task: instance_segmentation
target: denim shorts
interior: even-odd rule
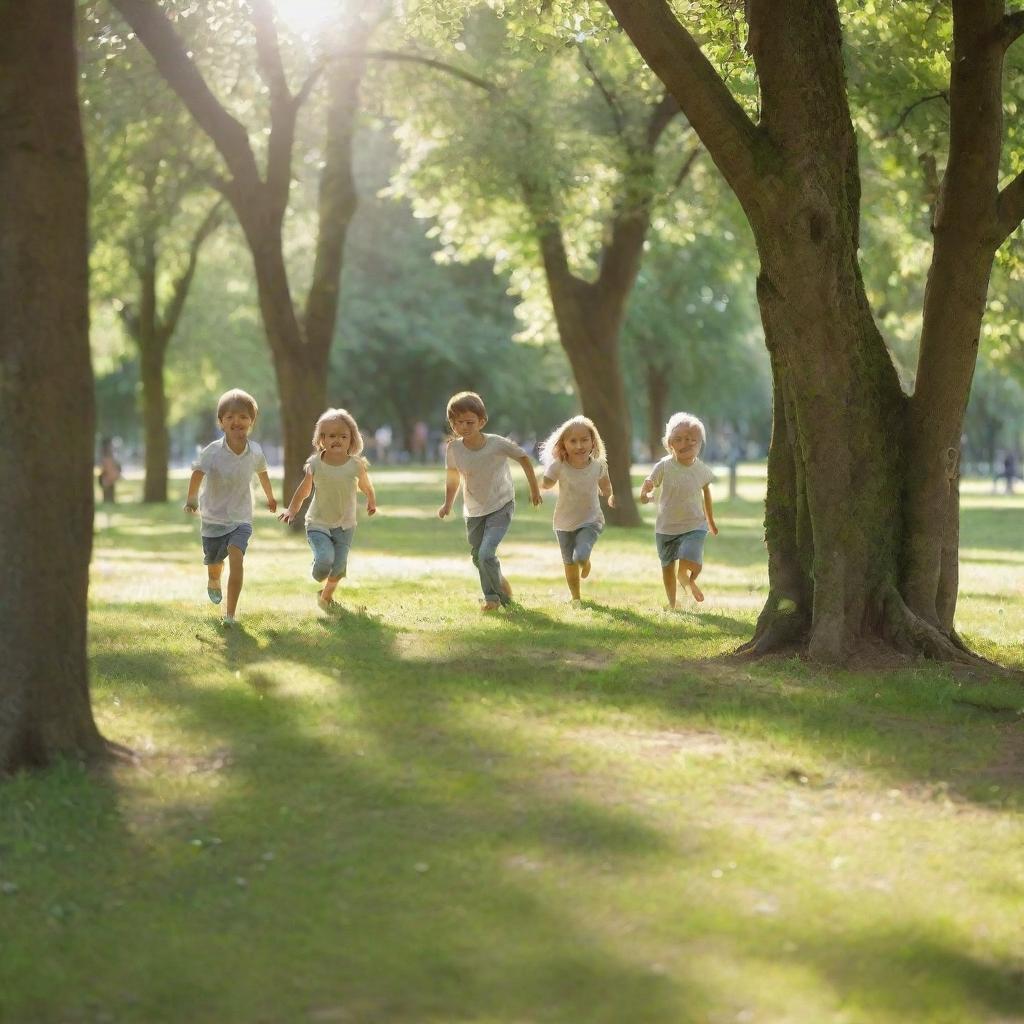
[[[585,524],[574,530],[554,530],[561,550],[563,563],[569,565],[588,561],[598,537],[603,530],[603,524],[596,522]]]
[[[673,561],[682,560],[702,565],[703,559],[703,550],[708,531],[705,526],[682,534],[671,535],[656,533],[655,536],[657,548],[662,567],[668,567]]]
[[[252,524],[243,523],[238,525],[230,532],[220,536],[212,537],[202,537],[202,542],[204,554],[204,564],[208,565],[221,563],[227,558],[229,546],[234,546],[245,552],[253,531]]]
[[[313,554],[311,575],[314,580],[321,582],[329,577],[334,579],[346,577],[347,572],[347,561],[354,535],[355,527],[345,529],[340,527],[329,529],[316,526],[307,528],[307,539]]]

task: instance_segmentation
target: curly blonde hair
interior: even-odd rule
[[[687,412],[680,412],[672,415],[666,425],[662,441],[667,452],[672,453],[667,442],[673,431],[680,427],[695,428],[699,431],[702,449],[706,442],[706,430],[702,421],[697,417]]]
[[[321,414],[316,423],[313,434],[312,441],[313,448],[317,451],[322,451],[324,447],[322,439],[327,424],[342,422],[349,428],[351,435],[349,450],[348,454],[358,456],[363,452],[364,442],[356,420],[347,410],[340,408],[330,408]]]
[[[564,436],[572,427],[583,427],[589,430],[593,441],[592,459],[604,461],[606,457],[604,443],[594,423],[590,418],[583,415],[577,415],[569,419],[556,428],[540,446],[539,457],[542,463],[549,464],[554,461],[566,461],[567,453],[564,444]]]

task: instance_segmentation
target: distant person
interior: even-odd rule
[[[98,481],[101,490],[103,503],[114,504],[116,500],[116,485],[122,476],[122,468],[114,453],[113,440],[108,437],[102,439],[99,464]]]
[[[374,437],[378,461],[385,463],[389,461],[389,452],[393,439],[393,432],[390,424],[383,424],[376,429]]]
[[[322,413],[315,426],[312,441],[315,452],[306,463],[304,476],[280,518],[285,522],[292,522],[310,493],[315,494],[305,516],[307,541],[313,553],[311,576],[323,586],[317,593],[318,606],[326,613],[338,609],[333,593],[347,573],[347,562],[357,523],[357,489],[367,497],[367,515],[372,516],[377,512],[375,493],[367,472],[367,463],[361,456],[365,444],[354,417],[345,409],[331,408]]]
[[[202,449],[194,464],[184,508],[188,514],[200,513],[204,562],[208,570],[208,597],[213,604],[220,605],[222,598],[221,579],[225,558],[230,566],[225,613],[221,621],[225,627],[235,626],[237,605],[243,583],[243,560],[252,532],[253,509],[251,483],[253,475],[257,476],[263,489],[269,511],[275,512],[277,507],[263,452],[259,445],[248,438],[258,414],[257,401],[245,391],[234,389],[223,394],[218,402],[217,420],[225,436]]]
[[[512,588],[502,573],[497,548],[510,526],[514,510],[514,488],[508,464],[510,458],[521,464],[529,485],[533,506],[541,505],[542,499],[530,457],[523,449],[506,438],[481,432],[487,421],[485,406],[479,395],[473,392],[460,392],[449,399],[447,416],[453,435],[446,449],[446,483],[444,503],[437,512],[443,520],[450,512],[460,485],[463,493],[463,508],[472,561],[478,570],[483,598],[481,611],[491,612],[512,602]]]
[[[544,466],[541,487],[548,489],[559,486],[553,517],[553,526],[560,549],[571,601],[576,605],[580,600],[580,580],[588,578],[591,571],[591,553],[605,522],[599,499],[600,494],[606,496],[610,507],[616,506],[605,458],[604,445],[594,423],[586,416],[575,416],[561,424],[541,446],[540,458]]]
[[[710,485],[715,479],[713,471],[697,457],[707,439],[705,427],[698,418],[688,413],[676,413],[668,420],[663,440],[668,455],[657,463],[641,487],[640,502],[649,503],[653,491],[660,488],[655,534],[663,575],[663,582],[670,609],[676,607],[677,580],[688,588],[696,601],[703,602],[704,594],[695,582],[702,569],[705,539],[709,531],[716,536],[719,532],[714,520]]]
[[[1014,494],[1014,483],[1018,476],[1018,467],[1016,455],[1013,451],[1009,450],[1005,454],[1003,461],[1001,477],[1005,479],[1006,487],[1006,494]]]
[[[414,425],[412,433],[411,443],[412,447],[411,455],[414,462],[425,464],[427,460],[429,437],[429,428],[427,423],[422,420],[418,420]]]

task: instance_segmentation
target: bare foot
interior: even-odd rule
[[[333,612],[339,607],[332,597],[324,598],[323,595],[323,590],[317,592],[317,603],[321,610],[328,612]]]
[[[486,601],[481,604],[481,611],[486,613],[495,611],[500,608],[500,602]]]
[[[508,599],[512,600],[512,588],[508,580],[502,575],[500,585],[502,591]]]
[[[586,579],[590,575],[591,569],[591,563],[589,559],[580,565],[580,579]]]
[[[685,581],[694,598],[697,602],[702,602],[705,600],[705,596],[694,580],[689,578]]]

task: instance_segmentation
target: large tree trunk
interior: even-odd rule
[[[869,309],[858,265],[859,178],[856,141],[847,104],[837,5],[814,0],[747,0],[748,42],[762,91],[760,124],[753,125],[664,0],[607,0],[619,21],[677,99],[742,204],[753,229],[761,261],[758,295],[775,376],[775,423],[769,465],[766,535],[769,553],[770,594],[749,649],[762,653],[796,640],[822,660],[842,661],[864,643],[953,660],[972,660],[953,630],[957,573],[959,444],[993,253],[1024,217],[1024,174],[998,191],[1003,53],[1024,30],[1024,17],[1004,17],[1004,0],[953,0],[954,38],[950,87],[950,155],[935,211],[935,251],[926,295],[917,384],[912,400],[905,397]]]
[[[657,460],[664,451],[664,434],[667,421],[669,386],[668,369],[665,365],[648,361],[646,368],[647,413],[648,444],[652,460]]]
[[[7,492],[0,508],[4,574],[0,594],[0,772],[45,765],[59,757],[93,758],[106,747],[94,723],[90,706],[86,642],[88,570],[92,546],[94,397],[88,340],[87,201],[85,161],[78,110],[73,0],[41,0],[27,5],[5,3],[0,11],[0,282],[0,434],[0,474]]]
[[[147,503],[163,503],[168,499],[169,433],[167,427],[167,407],[164,377],[165,348],[154,346],[141,349],[141,372],[145,452],[145,472],[143,494],[143,501]]]

